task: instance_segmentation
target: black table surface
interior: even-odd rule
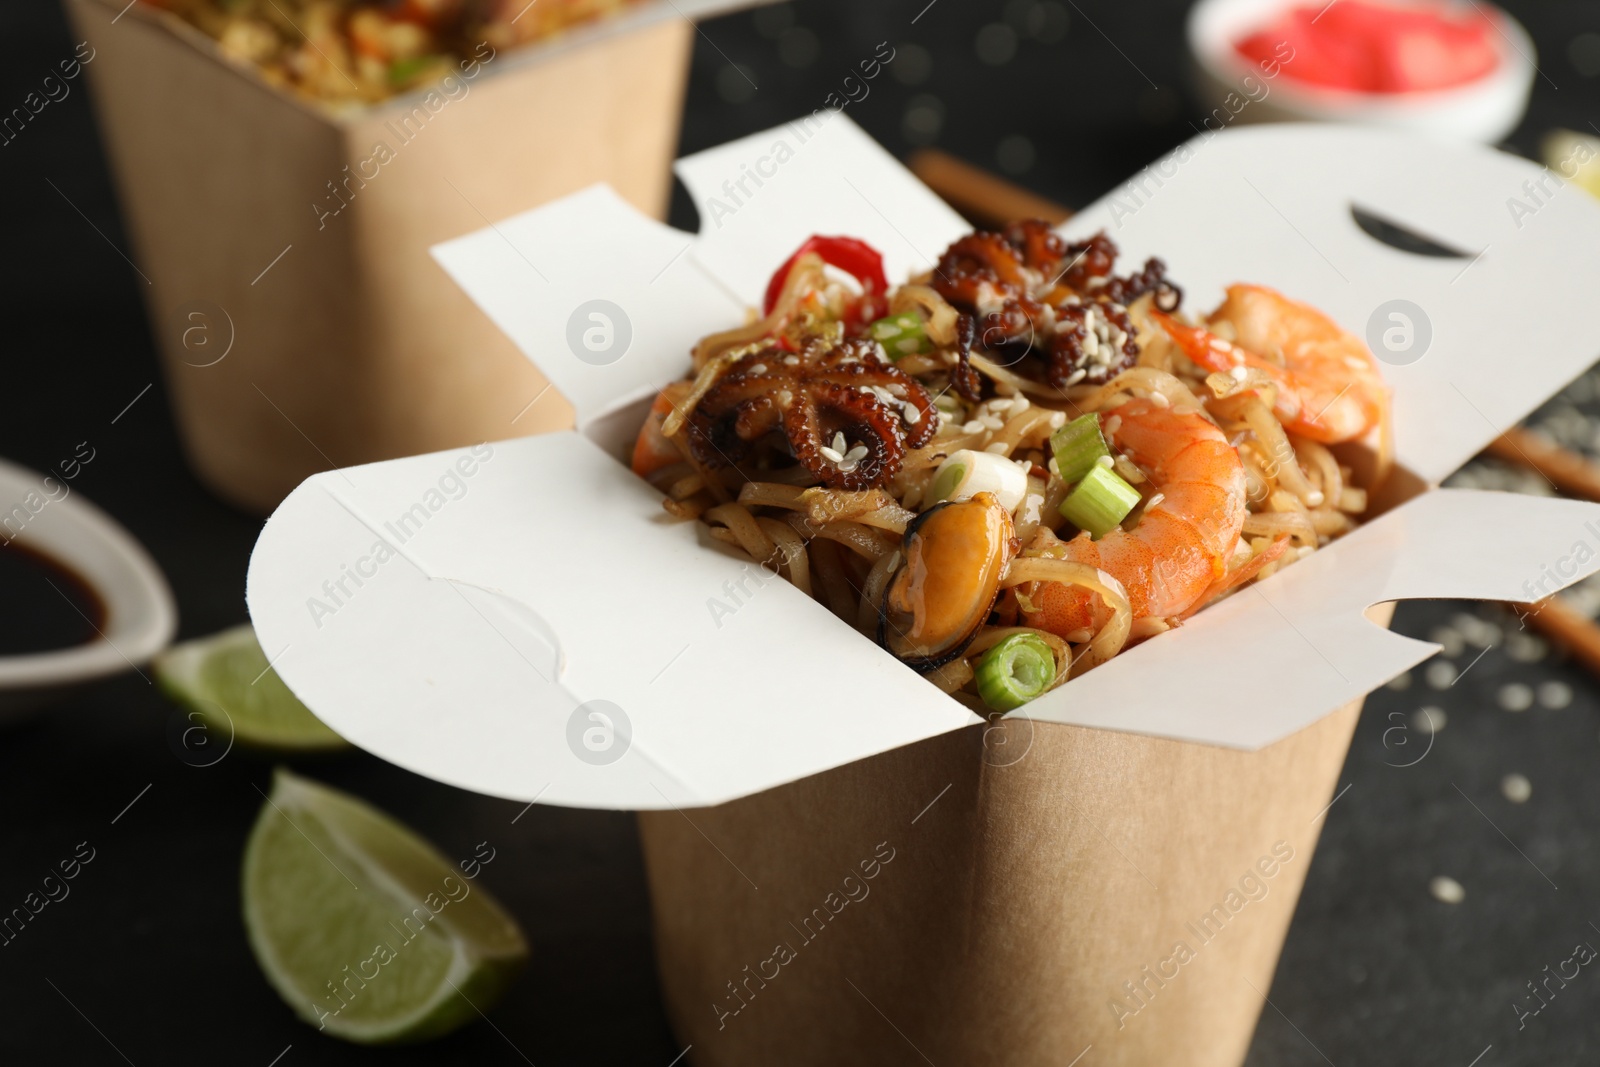
[[[0,1063],[584,1063],[669,1064],[682,1051],[663,1014],[652,958],[646,890],[631,816],[537,807],[512,824],[520,806],[447,788],[360,753],[297,766],[394,812],[454,856],[487,839],[499,852],[483,879],[521,920],[535,949],[532,965],[485,1024],[417,1049],[362,1049],[329,1040],[298,1022],[261,977],[244,938],[238,903],[241,848],[272,767],[241,753],[203,770],[181,763],[168,743],[173,709],[141,675],[129,674],[91,689],[0,738],[0,911],[19,904],[82,841],[96,852],[70,891],[0,949]],[[1600,946],[1600,783],[1595,774],[1600,686],[1486,605],[1416,602],[1399,608],[1397,630],[1442,639],[1460,682],[1424,671],[1368,700],[1249,1058],[1249,1064],[1591,1064],[1600,1046],[1600,978],[1586,971],[1520,1027],[1512,1004],[1582,941]],[[898,154],[929,143],[1000,170],[1062,202],[1084,204],[1188,136],[1199,115],[1185,93],[1181,3],[801,0],[706,22],[697,40],[680,150],[690,152],[781,122],[819,105],[854,62],[888,40],[898,58],[849,114]],[[179,454],[148,328],[88,102],[80,86],[0,150],[5,358],[0,456],[44,470],[88,440],[97,453],[75,486],[140,537],[171,578],[186,638],[244,622],[243,577],[260,522],[214,500],[190,476]],[[1507,3],[1537,39],[1543,68],[1529,116],[1509,145],[1528,154],[1553,125],[1585,130],[1600,114],[1600,5],[1576,0]],[[73,44],[59,10],[46,0],[0,4],[0,107],[17,105]],[[1466,889],[1459,904],[1436,900],[1429,883],[1444,874]],[[1532,782],[1532,799],[1513,804],[1501,784],[1513,772]],[[1417,725],[1424,706],[1443,710],[1446,725],[1431,736]]]

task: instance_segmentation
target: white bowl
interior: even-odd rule
[[[1234,122],[1303,121],[1354,123],[1406,129],[1487,143],[1499,142],[1515,128],[1526,110],[1536,69],[1535,46],[1522,26],[1500,9],[1480,4],[1495,15],[1500,32],[1493,36],[1500,59],[1495,69],[1483,77],[1458,87],[1434,91],[1386,94],[1336,90],[1294,81],[1284,73],[1269,79],[1249,60],[1235,52],[1234,42],[1268,24],[1284,10],[1308,4],[1311,0],[1197,0],[1187,19],[1187,40],[1193,62],[1195,88],[1202,106],[1211,113],[1205,125],[1212,130]]]
[[[0,725],[15,720],[83,684],[140,667],[172,640],[178,622],[175,604],[165,578],[142,546],[123,528],[59,477],[48,480],[29,469],[0,460],[0,519],[12,517],[19,505],[28,516],[25,524],[19,516],[0,528],[0,542],[14,536],[14,543],[50,559],[76,574],[98,597],[106,612],[95,638],[83,644],[47,652],[0,656]],[[34,503],[44,502],[34,514],[27,502],[32,492]]]

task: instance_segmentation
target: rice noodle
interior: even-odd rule
[[[687,416],[736,360],[780,343],[805,359],[811,338],[834,342],[846,333],[841,318],[850,296],[814,253],[799,258],[784,281],[771,314],[704,339],[694,350],[694,379],[669,387],[680,400],[661,421],[661,432],[681,456],[650,475],[671,515],[705,520],[711,536],[770,568],[860,631],[875,638],[886,590],[906,565],[905,532],[932,502],[928,497],[937,469],[956,451],[987,452],[1026,471],[1026,487],[1011,516],[1017,543],[1034,545],[1008,563],[995,604],[962,654],[926,677],[979,714],[988,712],[975,693],[974,670],[981,657],[1006,637],[1028,633],[1047,643],[1056,662],[1052,688],[1108,660],[1130,645],[1177,625],[1210,602],[1271,574],[1350,529],[1368,502],[1368,487],[1350,486],[1351,473],[1327,446],[1289,431],[1275,414],[1279,385],[1258,369],[1205,373],[1149,315],[1154,297],[1146,292],[1127,309],[1140,350],[1137,362],[1105,383],[1059,389],[1038,377],[1037,354],[1028,363],[975,351],[966,358],[985,381],[981,401],[957,391],[959,312],[923,278],[889,293],[888,313],[919,315],[932,350],[903,356],[894,365],[925,387],[939,412],[931,443],[899,457],[898,469],[877,488],[852,492],[827,486],[845,479],[818,476],[795,459],[797,449],[778,436],[754,442],[742,464],[720,463],[710,470],[689,446]],[[1237,545],[1221,554],[1199,597],[1178,616],[1134,618],[1128,593],[1113,575],[1069,558],[1064,543],[1045,533],[1081,536],[1059,510],[1071,491],[1052,461],[1051,434],[1067,420],[1087,412],[1099,415],[1106,435],[1116,437],[1118,407],[1141,397],[1180,414],[1193,413],[1217,426],[1241,460],[1247,505]],[[1036,617],[1041,582],[1069,585],[1089,594],[1095,626],[1060,635],[1022,624]],[[1143,497],[1117,532],[1137,536],[1143,517],[1165,487],[1127,453],[1112,455],[1112,468]],[[1386,413],[1366,443],[1376,447],[1381,468],[1392,430]],[[987,470],[985,476],[1017,493],[1015,472]],[[835,408],[821,431],[830,436],[852,417]],[[1231,341],[1234,331],[1217,322],[1211,332]]]
[[[1142,390],[1147,394],[1159,394],[1174,408],[1190,408],[1204,412],[1201,400],[1176,376],[1165,371],[1149,367],[1137,366],[1123,372],[1093,391],[1080,402],[1085,410],[1095,411],[1110,406],[1110,401],[1120,395],[1132,396],[1134,388]]]
[[[708,509],[703,516],[707,522],[720,523],[728,528],[748,554],[756,561],[776,568],[776,546],[756,521],[754,516],[743,506],[737,503],[727,503]]]
[[[1074,677],[1109,659],[1122,650],[1130,633],[1132,617],[1130,604],[1126,593],[1120,582],[1104,572],[1082,563],[1039,556],[1021,556],[1012,561],[1001,584],[1006,588],[1037,581],[1057,582],[1086,589],[1098,595],[1112,614],[1111,618],[1092,639],[1073,671]]]
[[[776,519],[763,516],[756,519],[757,524],[774,544],[781,557],[786,578],[802,592],[808,595],[812,594],[809,561],[806,542],[788,525]]]
[[[920,312],[924,320],[924,334],[937,346],[949,346],[956,342],[957,311],[932,288],[922,285],[904,285],[895,291],[889,305],[890,313],[896,315],[911,311]]]
[[[859,629],[870,635],[876,635],[880,608],[885,591],[901,558],[901,553],[897,550],[882,557],[874,563],[863,584],[857,623]]]
[[[790,271],[771,313],[737,328],[710,335],[702,339],[693,351],[693,365],[698,370],[704,370],[711,361],[734,349],[760,342],[774,334],[785,321],[795,314],[801,303],[815,291],[821,289],[826,279],[824,262],[816,253],[807,253],[798,258]],[[698,400],[698,396],[686,404],[683,410],[690,410]],[[668,437],[673,434],[664,430]]]

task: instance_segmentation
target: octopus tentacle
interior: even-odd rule
[[[897,428],[901,416],[873,393],[827,382],[816,382],[810,387],[812,404],[791,407],[784,417],[785,432],[795,444],[796,456],[805,467],[830,487],[854,492],[882,485],[898,471],[905,455],[905,444]],[[829,443],[822,439],[826,431],[822,416],[824,412],[834,416],[835,432],[844,434],[847,450],[845,463],[832,462],[820,452]],[[850,462],[850,455],[863,446],[866,454]],[[861,437],[855,442],[853,431]]]

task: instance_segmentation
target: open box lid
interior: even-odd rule
[[[791,586],[713,542],[700,524],[670,522],[654,492],[600,445],[610,415],[686,372],[688,349],[700,336],[738,321],[774,267],[810,232],[857,234],[885,251],[892,278],[925,268],[966,226],[846,119],[836,116],[747,138],[679,163],[703,218],[698,238],[643,219],[605,189],[592,189],[439,247],[436,257],[577,407],[581,430],[319,474],[294,491],[268,522],[251,562],[248,599],[260,640],[286,682],[323,719],[353,742],[403,766],[468,789],[527,800],[614,809],[701,805],[730,800],[979,720]],[[1397,294],[1428,310],[1433,338],[1426,357],[1393,369],[1402,459],[1434,481],[1586,366],[1600,348],[1600,324],[1567,312],[1600,277],[1578,257],[1600,239],[1600,209],[1572,193],[1554,196],[1519,228],[1502,203],[1540,170],[1489,151],[1358,129],[1278,127],[1224,134],[1192,144],[1156,166],[1163,182],[1130,213],[1122,190],[1073,220],[1075,236],[1106,227],[1130,255],[1162,254],[1197,308],[1211,305],[1229,280],[1262,281],[1320,306],[1358,333],[1374,309]],[[1292,733],[1437,651],[1373,625],[1361,613],[1373,603],[1419,596],[1529,600],[1600,568],[1600,507],[1571,501],[1431,490],[1299,563],[1012,714],[1251,749]],[[1351,222],[1350,201],[1441,241],[1484,253],[1474,261],[1421,258],[1375,242]],[[526,260],[562,265],[539,282]],[[1508,376],[1507,347],[1531,357]]]

